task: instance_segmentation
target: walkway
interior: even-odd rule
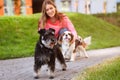
[[[89,58],[85,58],[78,60],[74,62],[67,62],[67,71],[61,71],[61,68],[59,64],[57,62],[56,66],[55,77],[53,80],[70,80],[76,75],[80,72],[84,70],[86,68],[93,65],[101,63],[103,60],[117,56],[120,56],[120,47],[116,47],[112,48],[102,49],[94,50],[90,50],[86,52],[88,53],[90,57]],[[31,57],[27,58],[14,59],[8,60],[0,60],[0,80],[36,80],[33,77],[33,57]],[[43,66],[41,72],[40,79],[36,79],[39,80],[49,80],[49,76],[47,75],[46,66]]]

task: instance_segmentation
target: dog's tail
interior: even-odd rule
[[[84,42],[87,46],[91,44],[91,38],[93,37],[89,36],[83,39]]]

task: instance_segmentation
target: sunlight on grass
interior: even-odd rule
[[[71,80],[119,80],[120,78],[120,74],[119,76],[120,72],[120,57],[114,57],[116,58],[109,59],[100,64],[96,65],[93,66],[88,68],[83,72],[76,77]]]

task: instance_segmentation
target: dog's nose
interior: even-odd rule
[[[55,42],[55,39],[51,39],[52,42]]]

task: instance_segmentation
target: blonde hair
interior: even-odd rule
[[[41,17],[39,21],[40,21],[40,25],[39,26],[40,28],[44,28],[46,22],[49,17],[46,13],[46,5],[49,4],[54,6],[56,11],[54,12],[56,12],[55,15],[56,19],[57,19],[61,21],[62,21],[62,20],[65,15],[63,15],[63,14],[58,12],[57,9],[57,8],[53,1],[51,0],[44,0],[44,1],[42,5],[42,13]]]

